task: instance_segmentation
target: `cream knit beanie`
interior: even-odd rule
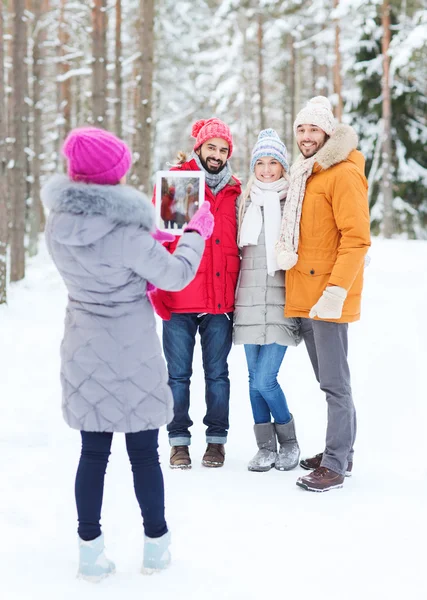
[[[336,124],[331,105],[328,99],[323,96],[316,96],[309,100],[304,108],[298,113],[294,123],[294,134],[296,135],[298,125],[307,124],[315,125],[324,131],[329,136],[331,136],[335,130]]]

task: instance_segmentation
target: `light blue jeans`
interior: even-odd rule
[[[270,422],[272,416],[274,421],[279,424],[284,424],[290,421],[291,417],[288,407],[285,395],[277,380],[278,373],[288,347],[274,343],[265,345],[244,345],[249,373],[249,390],[252,409],[255,424],[258,424]]]

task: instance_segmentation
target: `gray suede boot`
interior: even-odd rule
[[[275,468],[279,470],[286,471],[293,469],[298,465],[300,454],[300,449],[296,437],[294,420],[291,414],[291,420],[285,424],[274,424],[277,437],[280,446],[275,465]]]
[[[269,470],[275,465],[277,457],[277,450],[276,435],[273,423],[256,424],[254,426],[254,432],[259,450],[249,463],[248,468],[249,471],[264,472]]]

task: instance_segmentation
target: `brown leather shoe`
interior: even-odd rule
[[[320,492],[328,491],[332,489],[343,488],[344,476],[337,473],[325,467],[319,467],[306,476],[298,478],[296,484],[304,489],[309,491]]]
[[[185,445],[179,446],[172,446],[170,456],[170,461],[169,466],[173,469],[191,469],[191,459],[189,453],[189,446]]]
[[[225,449],[223,444],[212,443],[208,443],[207,448],[203,457],[202,461],[202,465],[209,467],[221,467],[224,465],[225,457]]]
[[[313,457],[301,460],[299,464],[303,469],[309,470],[313,470],[318,468],[321,466],[321,462],[323,457],[323,453],[319,453]],[[352,462],[348,462],[347,469],[345,475],[347,477],[351,477],[351,475],[353,464]]]

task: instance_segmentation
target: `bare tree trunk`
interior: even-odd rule
[[[251,107],[252,109],[252,96],[250,87],[250,83],[246,66],[250,60],[249,53],[249,48],[247,36],[248,22],[246,11],[241,11],[239,18],[239,27],[242,37],[242,44],[243,66],[240,74],[242,83],[243,93],[243,115],[241,115],[239,120],[241,124],[242,130],[243,150],[240,152],[242,165],[239,171],[243,179],[247,180],[249,176],[249,169],[251,158],[251,151],[253,143],[253,139],[251,137],[252,129]]]
[[[97,126],[106,128],[106,104],[107,82],[107,27],[108,23],[107,14],[107,0],[93,0],[92,9],[92,36],[93,50],[92,73],[92,104],[93,122]]]
[[[61,60],[58,64],[58,116],[61,115],[61,125],[58,140],[58,151],[71,128],[71,113],[72,101],[71,80],[68,76],[70,65],[66,57],[68,52],[69,34],[69,25],[67,22],[65,12],[66,4],[66,0],[61,0],[60,9],[60,15],[58,27],[59,52]]]
[[[316,95],[322,95],[328,97],[329,95],[329,89],[328,80],[329,70],[327,64],[327,56],[329,53],[325,41],[316,47],[317,74],[316,91]],[[326,29],[326,25],[324,23],[321,28],[322,32]]]
[[[292,132],[291,137],[291,142],[288,146],[291,164],[293,162],[297,151],[296,144],[293,133],[293,126],[296,116],[296,98],[297,92],[296,55],[294,43],[294,39],[291,34],[289,38],[290,63],[289,67],[290,75],[290,84],[289,88],[290,94],[290,109],[291,119],[290,128]]]
[[[287,147],[289,147],[288,139],[291,139],[291,134],[289,124],[290,119],[289,110],[289,105],[290,101],[289,94],[289,61],[283,61],[282,77],[283,89],[282,115],[283,123],[281,131],[282,133],[282,138],[285,142]],[[281,48],[282,52],[286,53],[287,42],[287,38],[289,34],[284,34],[282,39]]]
[[[334,76],[334,93],[336,97],[335,116],[340,123],[342,120],[343,111],[342,90],[341,61],[340,42],[340,26],[339,19],[335,19],[335,53]],[[337,9],[339,5],[339,0],[334,0],[334,8]]]
[[[383,129],[382,152],[382,172],[381,189],[383,197],[383,204],[384,208],[382,228],[384,237],[389,239],[394,232],[392,175],[391,162],[392,158],[391,131],[391,119],[392,115],[391,106],[390,77],[390,59],[388,53],[391,38],[390,21],[390,4],[389,0],[384,0],[382,6],[382,24],[383,30],[382,45],[383,63],[382,86],[382,113]]]
[[[311,54],[312,52],[312,96],[316,96],[317,94],[317,89],[318,69],[318,64],[316,56],[316,52],[317,46],[315,40],[314,42],[313,40]]]
[[[140,5],[140,14],[142,35],[141,38],[141,73],[140,92],[138,101],[137,118],[137,132],[138,142],[137,146],[139,155],[137,170],[138,180],[140,188],[149,193],[150,192],[152,141],[152,100],[154,57],[154,37],[153,33],[154,25],[154,0],[141,0]]]
[[[38,246],[38,235],[40,231],[40,156],[42,152],[41,143],[41,131],[42,127],[41,123],[42,117],[41,83],[43,69],[42,64],[42,56],[40,51],[42,0],[31,0],[31,8],[34,20],[32,55],[32,103],[33,129],[32,133],[34,154],[31,161],[32,188],[31,193],[31,202],[28,208],[28,255],[33,256],[37,254]]]
[[[25,0],[14,0],[14,31],[12,47],[13,80],[13,136],[14,140],[13,151],[14,162],[11,179],[12,187],[11,191],[12,201],[11,253],[11,281],[17,281],[23,279],[25,275],[25,249],[24,245],[25,235],[26,181],[26,161],[25,146],[27,134],[26,120],[27,108],[25,102],[25,91],[27,87],[25,80],[27,71],[23,68],[25,64],[27,45],[27,26],[24,19],[25,5]]]
[[[34,31],[33,60],[33,143],[34,156],[32,162],[33,193],[32,194],[34,218],[33,219],[33,235],[30,234],[30,238],[35,236],[44,229],[45,220],[43,206],[41,202],[40,195],[41,156],[43,151],[42,142],[42,133],[43,115],[45,104],[42,94],[42,83],[45,71],[45,65],[44,44],[46,40],[46,30],[44,29],[42,17],[49,11],[49,0],[33,0],[33,11],[35,24]],[[30,256],[31,252],[29,248]]]
[[[0,3],[0,305],[6,303],[7,299],[7,256],[8,234],[7,186],[7,175],[6,170],[7,160],[6,139],[7,135],[5,85],[4,52],[4,34],[3,3]]]
[[[25,155],[26,172],[25,183],[26,188],[25,195],[25,228],[26,234],[31,233],[33,213],[32,208],[32,200],[33,184],[31,175],[32,161],[31,147],[32,145],[31,134],[32,136],[31,126],[33,105],[30,90],[30,80],[32,80],[32,63],[29,58],[33,56],[31,47],[33,40],[29,38],[29,32],[28,18],[25,14],[25,19],[27,23],[26,29],[25,52],[25,59],[21,67],[24,72],[22,75],[22,81],[24,86],[25,112],[23,118],[25,129],[25,143],[24,147]],[[36,242],[36,247],[31,246],[31,256],[37,253],[37,234],[30,239],[27,234],[25,243],[26,251],[29,252],[30,243]],[[32,7],[32,0],[25,0],[25,12],[30,14]]]
[[[115,93],[116,97],[115,108],[115,132],[118,137],[122,138],[122,98],[123,94],[122,87],[122,40],[121,36],[122,22],[122,13],[121,0],[116,0],[116,12],[115,16],[116,20],[115,25]]]
[[[264,59],[263,54],[264,50],[263,27],[263,16],[261,12],[259,12],[258,17],[257,43],[258,65],[258,82],[259,104],[259,121],[261,130],[265,129],[265,115],[264,82],[263,83],[264,76]]]

